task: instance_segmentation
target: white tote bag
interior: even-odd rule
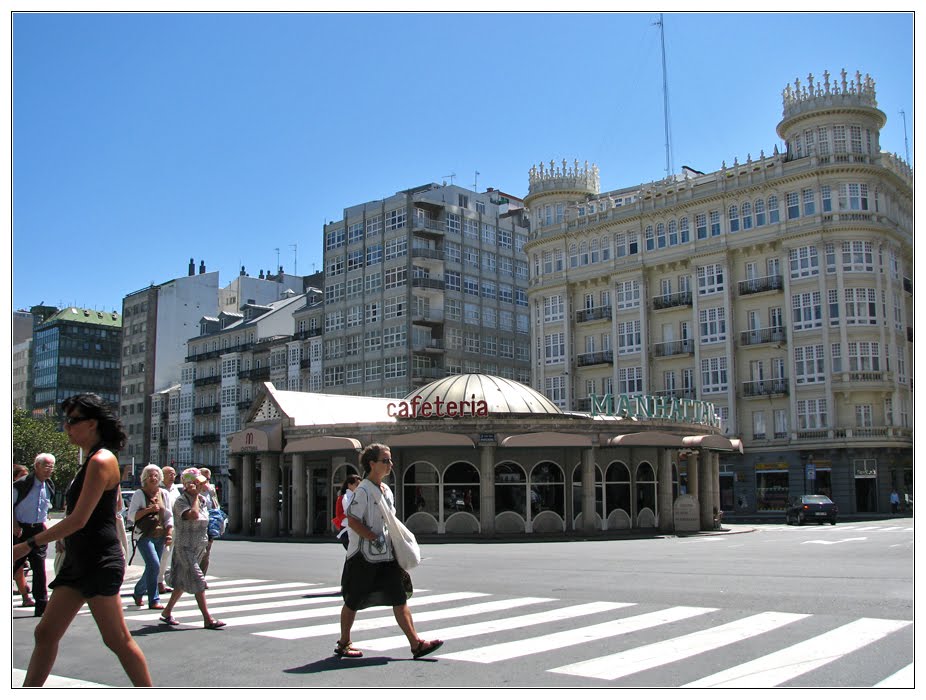
[[[402,522],[397,519],[390,509],[383,502],[383,498],[378,498],[377,502],[383,514],[388,531],[388,535],[392,544],[393,553],[396,561],[403,570],[407,571],[419,565],[421,561],[420,547],[414,535]]]

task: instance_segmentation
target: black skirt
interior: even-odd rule
[[[410,577],[394,560],[380,563],[369,563],[361,553],[357,553],[345,561],[341,582],[343,599],[346,606],[354,611],[379,606],[399,606],[405,604],[412,593],[412,585]]]

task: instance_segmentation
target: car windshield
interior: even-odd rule
[[[833,502],[827,497],[822,495],[810,495],[802,497],[803,503],[818,504],[828,504]]]

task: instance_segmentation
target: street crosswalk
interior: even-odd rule
[[[681,687],[770,687],[794,683],[813,687],[815,670],[856,654],[878,656],[878,643],[913,626],[911,621],[863,617],[858,619],[828,615],[772,611],[742,611],[681,605],[663,606],[631,601],[572,601],[550,597],[506,596],[477,591],[438,592],[418,589],[409,601],[420,635],[446,640],[444,649],[432,658],[454,663],[495,664],[534,656],[546,672],[564,676],[641,685],[652,684],[648,672],[658,671]],[[315,638],[326,645],[339,634],[338,617],[341,605],[339,589],[318,583],[209,577],[209,611],[227,622],[229,630],[275,640],[301,640]],[[391,652],[404,653],[409,643],[398,631],[390,609],[366,610],[354,623],[353,642],[368,655]],[[882,687],[913,687],[911,630],[910,655],[871,677],[866,685]],[[131,598],[134,580],[123,585],[126,619],[130,627],[158,623],[159,611],[135,607]],[[172,613],[182,625],[201,626],[202,618],[193,596],[183,596]]]
[[[815,672],[825,672],[826,666],[848,660],[856,666],[875,669],[861,686],[913,688],[912,621],[775,611],[752,611],[682,605],[660,605],[637,601],[579,601],[548,597],[505,595],[479,591],[433,591],[418,589],[409,601],[419,633],[426,638],[442,638],[446,642],[441,653],[428,657],[451,663],[489,665],[530,658],[543,673],[632,686],[666,685],[697,688],[730,687],[762,688],[789,685],[815,686]],[[319,653],[326,653],[339,632],[340,589],[319,583],[209,577],[208,597],[210,612],[226,621],[228,631],[281,641],[318,639]],[[367,655],[408,652],[408,640],[398,631],[391,609],[375,607],[357,618],[353,630],[353,643]],[[159,611],[133,605],[134,580],[128,580],[121,589],[130,630],[158,624]],[[172,612],[181,625],[200,627],[203,620],[192,595],[182,597]],[[910,649],[907,657],[892,658],[893,665],[884,668],[882,643],[895,635],[893,648]],[[822,686],[833,685],[832,674],[820,676]],[[861,685],[855,674],[846,685]],[[13,596],[14,611],[19,601]]]
[[[827,532],[848,532],[885,533],[914,532],[914,526],[894,525],[874,525],[838,523],[834,527],[826,523],[819,525],[812,523],[802,526],[789,525],[785,523],[771,523],[751,526],[763,532],[782,532],[803,533],[812,532],[816,530]]]

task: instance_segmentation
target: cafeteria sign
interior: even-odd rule
[[[655,419],[670,420],[682,423],[693,423],[715,427],[721,427],[721,419],[716,413],[712,402],[664,396],[638,395],[621,394],[616,396],[609,394],[601,395],[589,394],[591,416],[602,415],[635,419]]]

